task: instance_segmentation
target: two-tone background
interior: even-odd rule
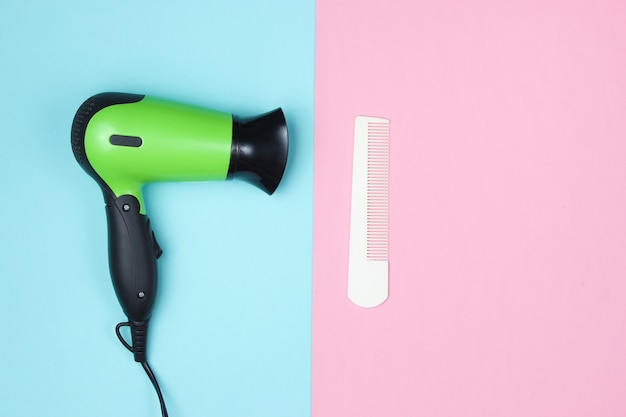
[[[148,185],[145,203],[164,254],[160,261],[161,292],[152,322],[150,360],[162,386],[171,416],[364,417],[620,417],[626,414],[626,48],[626,5],[619,1],[453,1],[182,1],[35,2],[30,0],[0,4],[0,324],[0,416],[157,416],[158,401],[144,373],[114,336],[114,325],[124,318],[113,292],[107,265],[105,215],[99,188],[74,161],[68,134],[75,110],[90,95],[107,90],[151,94],[247,116],[282,106],[291,135],[290,157],[282,184],[271,198],[243,182]],[[390,298],[383,306],[367,311],[351,305],[346,296],[352,122],[357,113],[391,118]]]

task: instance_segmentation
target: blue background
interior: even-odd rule
[[[314,1],[273,0],[257,1],[142,1],[60,2],[16,1],[0,3],[0,127],[0,183],[2,187],[0,211],[0,319],[3,326],[0,347],[0,416],[160,416],[157,398],[145,374],[115,337],[114,324],[125,320],[109,280],[104,204],[98,185],[77,165],[70,148],[70,127],[76,109],[89,96],[106,90],[150,94],[247,116],[282,106],[290,129],[290,156],[283,181],[272,197],[243,182],[149,184],[145,190],[146,206],[165,256],[160,259],[160,294],[151,324],[149,359],[161,384],[171,416],[310,416],[310,380],[313,151]]]

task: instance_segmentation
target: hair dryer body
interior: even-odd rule
[[[144,362],[147,324],[152,312],[157,290],[157,258],[162,254],[147,217],[141,189],[147,183],[161,181],[189,181],[222,180],[239,177],[272,194],[280,181],[287,161],[288,143],[287,126],[281,109],[254,118],[240,119],[229,114],[142,95],[119,93],[103,93],[92,97],[82,104],[76,114],[72,127],[72,148],[77,161],[89,175],[97,181],[103,191],[107,218],[110,272],[117,297],[130,323],[135,361]]]

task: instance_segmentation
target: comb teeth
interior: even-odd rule
[[[389,121],[369,121],[367,128],[368,141],[367,148],[368,152],[367,169],[367,234],[366,255],[368,260],[377,260],[384,261],[388,260],[388,225],[389,203]]]

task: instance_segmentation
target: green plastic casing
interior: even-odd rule
[[[233,120],[231,114],[146,96],[138,102],[110,105],[95,113],[87,125],[84,141],[85,153],[92,168],[110,188],[116,197],[128,194],[137,198],[140,204],[140,214],[146,214],[145,206],[142,195],[142,188],[146,183],[164,181],[187,181],[226,180],[231,154]],[[115,144],[114,136],[130,137],[135,141],[132,146]]]

